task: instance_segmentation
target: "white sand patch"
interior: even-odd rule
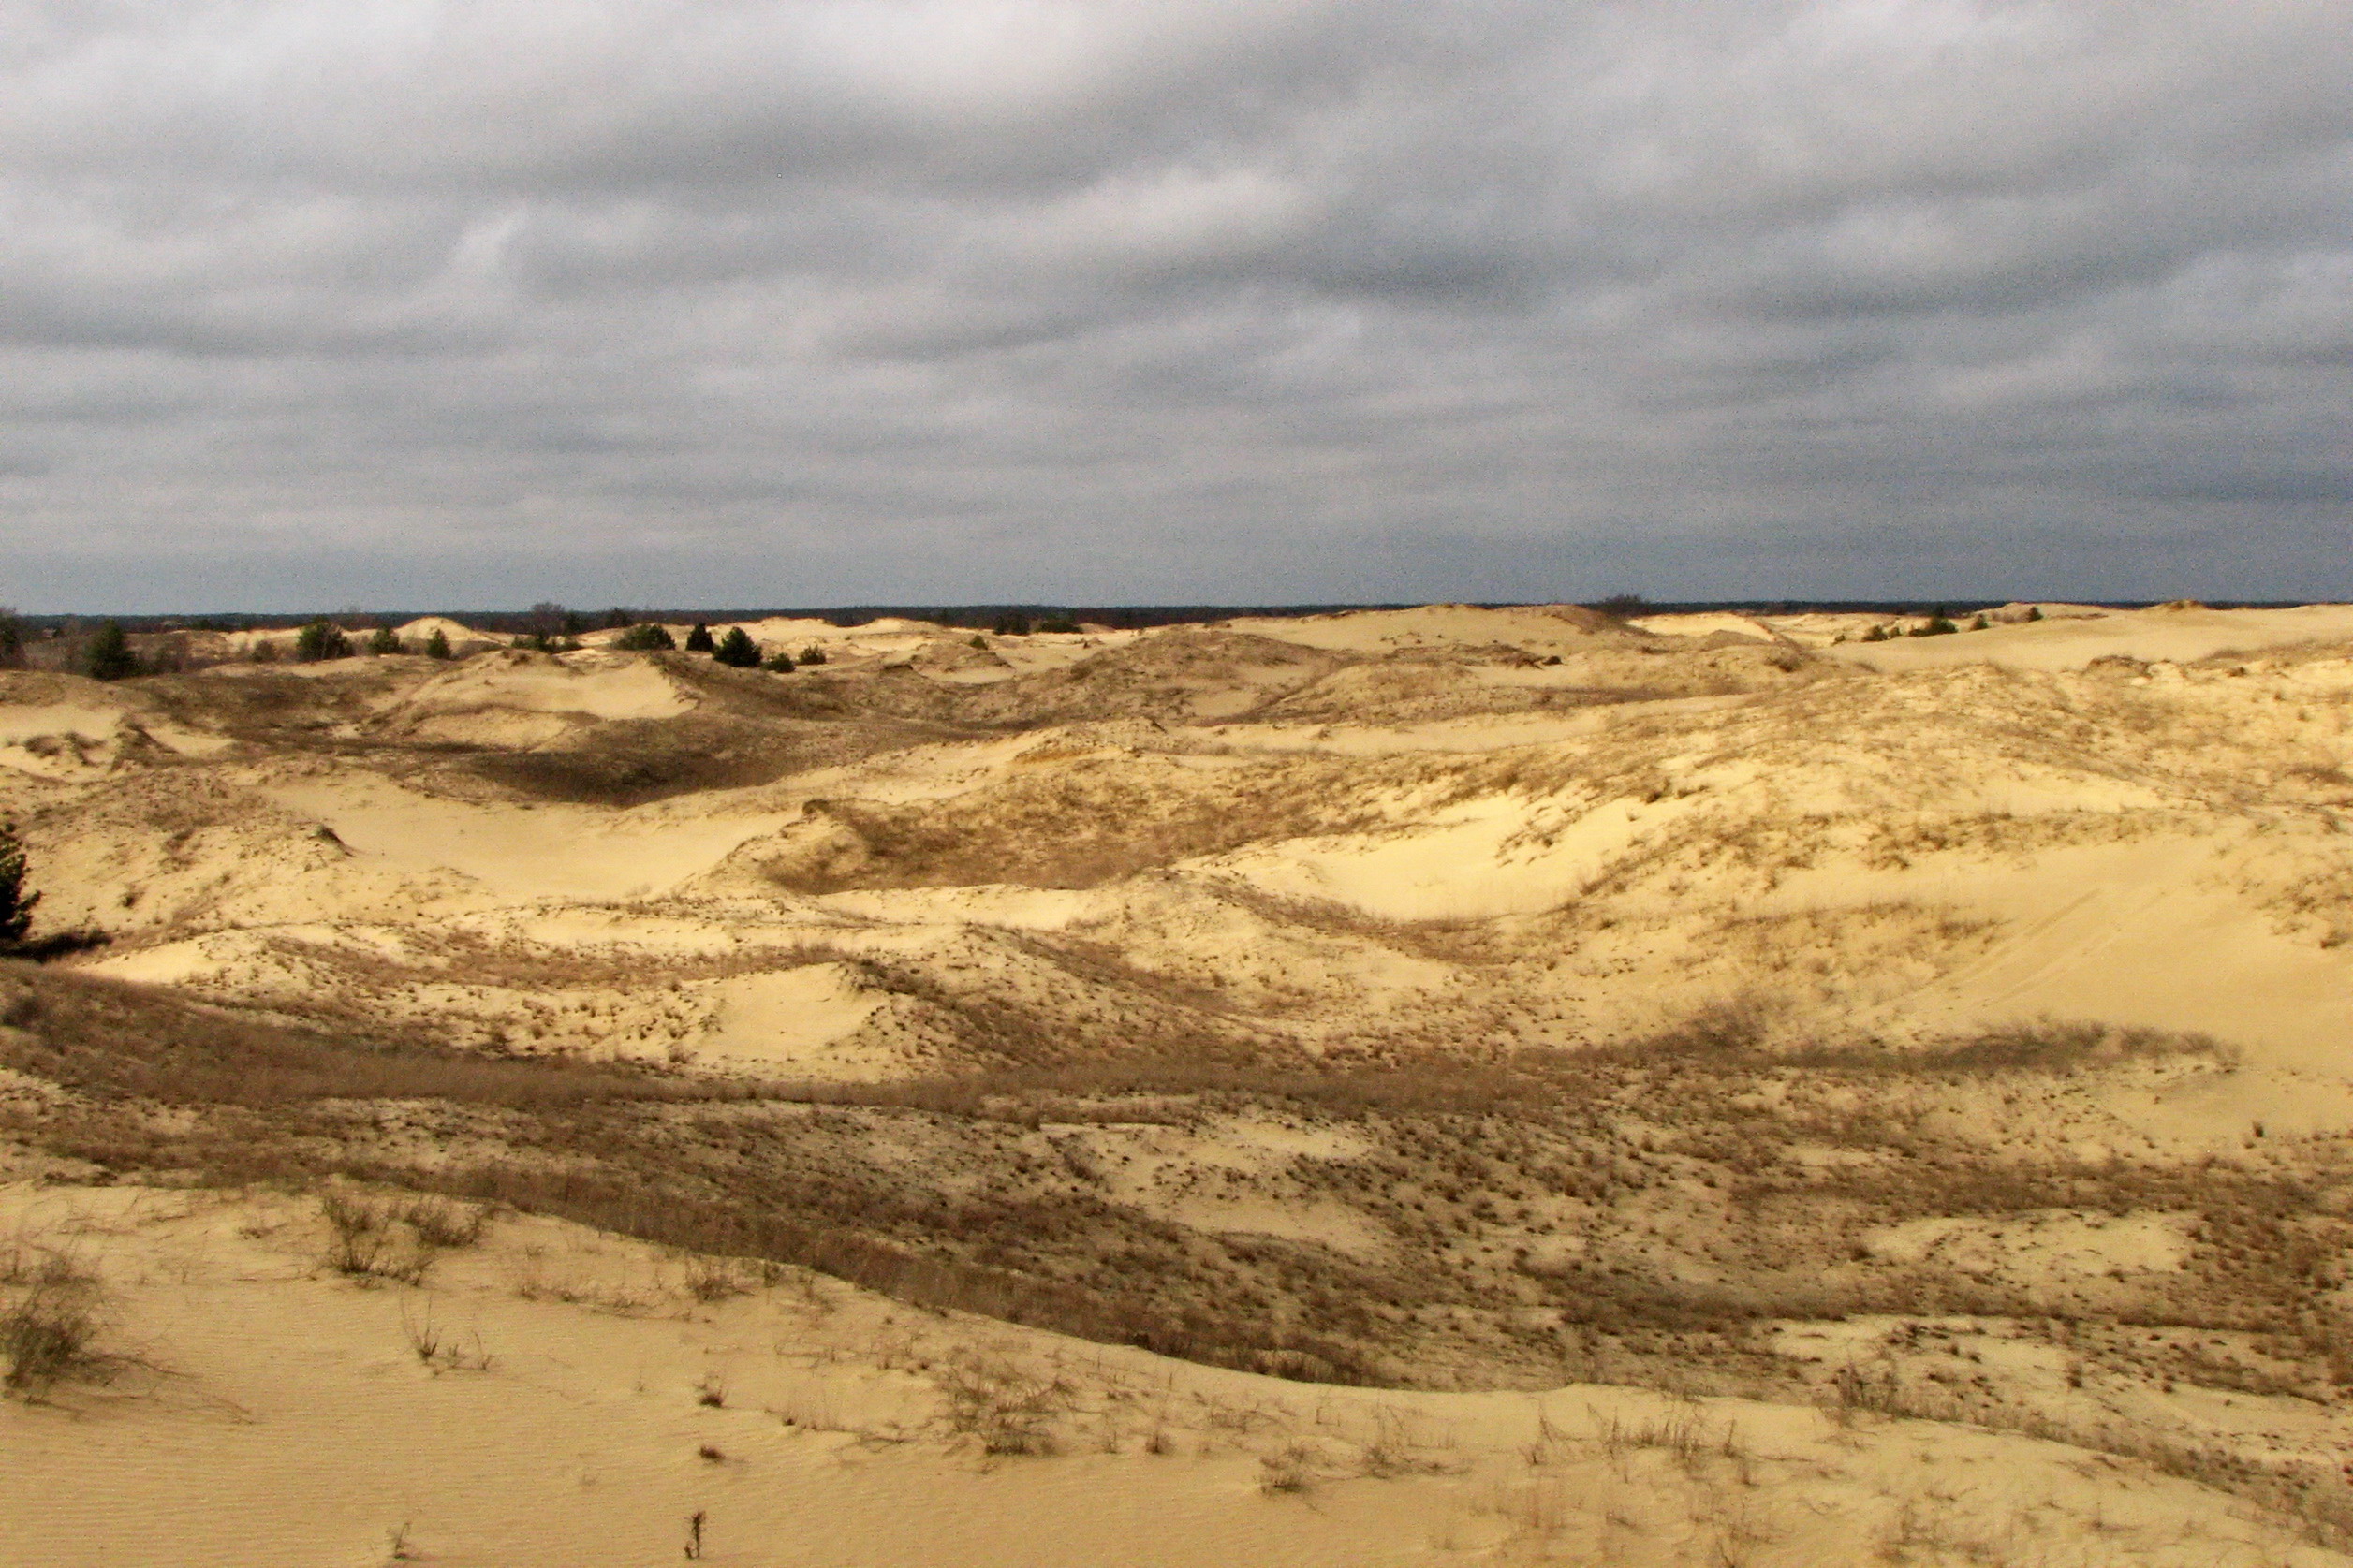
[[[580,714],[606,720],[663,718],[684,712],[696,706],[696,700],[651,661],[621,655],[584,653],[557,658],[507,650],[473,658],[435,675],[404,695],[391,711],[415,718],[499,711],[549,714]]]
[[[1644,836],[1657,833],[1695,809],[1695,799],[1612,800],[1582,813],[1568,805],[1533,806],[1524,799],[1497,794],[1432,815],[1426,825],[1377,834],[1294,841],[1251,848],[1187,863],[1204,873],[1234,876],[1281,896],[1335,901],[1390,919],[1412,920],[1526,914],[1556,907],[1578,895],[1605,867]]]
[[[2133,843],[2052,849],[2019,861],[1990,863],[1965,856],[1931,856],[1902,871],[1825,869],[1795,872],[1765,905],[1784,909],[1904,898],[1999,918],[2002,933],[1984,954],[1900,1004],[1890,1017],[1927,1032],[1954,1031],[2042,1015],[2208,1033],[2246,1048],[2255,1062],[2353,1079],[2353,1059],[2344,1048],[2353,1032],[2353,951],[2292,939],[2216,874],[2224,865],[2211,841],[2159,837]]]
[[[122,711],[75,705],[0,706],[0,767],[38,779],[65,782],[87,780],[112,769],[130,732]]]
[[[287,783],[264,792],[289,810],[326,824],[355,855],[399,872],[455,872],[474,880],[486,894],[507,899],[630,899],[654,896],[708,870],[750,838],[778,828],[784,814],[698,815],[649,807],[628,812],[563,804],[478,804],[429,796],[383,781],[356,777],[327,783]]]
[[[887,998],[864,984],[855,970],[839,962],[821,962],[772,974],[744,975],[686,987],[690,995],[710,1008],[711,1022],[687,1047],[697,1064],[756,1071],[765,1076],[828,1080],[863,1080],[888,1076],[897,1060],[880,1052],[838,1049],[836,1043],[863,1025]]]
[[[1030,675],[1068,667],[1107,650],[1125,646],[1152,633],[1125,631],[1079,634],[1035,634],[1021,637],[988,637],[989,652],[1007,666],[1008,674]]]
[[[1513,607],[1492,609],[1464,605],[1434,605],[1406,609],[1353,611],[1302,618],[1242,618],[1224,623],[1232,630],[1335,652],[1372,654],[1426,649],[1480,648],[1500,644],[1537,653],[1560,652],[1586,648],[1611,634],[1586,630],[1576,618],[1584,612],[1561,613],[1560,607]]]
[[[21,705],[0,706],[0,745],[19,746],[31,740],[56,737],[69,737],[96,742],[115,739],[125,718],[122,709],[62,704]]]
[[[421,653],[435,631],[439,631],[449,644],[453,653],[462,656],[471,652],[506,646],[509,639],[478,631],[449,617],[426,616],[406,623],[395,629],[406,651],[412,653]],[[290,648],[293,633],[275,634]]]
[[[1769,644],[1778,644],[1789,640],[1764,620],[1742,614],[1721,611],[1645,616],[1628,622],[1634,627],[1655,636],[1684,637],[1702,637],[1720,635],[1736,637]]]

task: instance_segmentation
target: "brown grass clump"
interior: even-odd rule
[[[472,1246],[481,1238],[486,1221],[481,1209],[428,1196],[380,1198],[331,1189],[320,1196],[321,1212],[331,1231],[325,1261],[337,1272],[364,1282],[379,1280],[419,1284],[441,1251]]]
[[[1302,1443],[1294,1443],[1260,1459],[1259,1489],[1267,1495],[1301,1495],[1312,1491],[1316,1484],[1314,1449]]]
[[[1069,1411],[1075,1392],[1062,1378],[1039,1378],[1022,1370],[1008,1358],[975,1353],[956,1357],[936,1376],[947,1401],[946,1420],[950,1432],[973,1441],[987,1457],[1043,1457],[1058,1451],[1054,1422]]]
[[[103,1288],[98,1278],[60,1252],[22,1244],[0,1255],[0,1390],[20,1399],[39,1399],[63,1383],[73,1380],[101,1380],[110,1374],[116,1360],[95,1348],[102,1326]]]

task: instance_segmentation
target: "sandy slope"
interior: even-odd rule
[[[495,1221],[484,1244],[440,1257],[422,1288],[340,1278],[320,1262],[328,1240],[314,1203],[277,1196],[17,1186],[0,1190],[0,1224],[23,1246],[62,1246],[110,1282],[109,1343],[138,1357],[105,1386],[66,1385],[43,1403],[0,1402],[0,1562],[30,1568],[391,1562],[612,1568],[677,1560],[701,1517],[701,1561],[737,1564],[1154,1567],[1568,1561],[1630,1565],[1993,1560],[2220,1568],[2347,1562],[2249,1523],[2217,1494],[2112,1459],[2024,1438],[1867,1417],[1843,1428],[1816,1412],[1586,1386],[1520,1395],[1404,1395],[1309,1388],[905,1309],[825,1281],[680,1257],[549,1221]]]

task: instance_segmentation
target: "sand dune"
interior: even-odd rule
[[[29,1567],[132,1561],[172,1568],[273,1562],[631,1565],[679,1558],[741,1564],[1198,1565],[1606,1560],[1614,1564],[1863,1562],[1895,1553],[1975,1555],[2020,1546],[2084,1564],[2319,1565],[2345,1561],[2235,1517],[2200,1487],[2045,1442],[1907,1421],[1837,1425],[1813,1411],[1579,1385],[1529,1394],[1411,1395],[1314,1389],[905,1309],[825,1281],[671,1255],[547,1221],[497,1221],[485,1242],[442,1255],[420,1286],[340,1278],[319,1260],[332,1244],[313,1206],[268,1195],[36,1192],[0,1188],[15,1233],[63,1236],[113,1283],[140,1365],[37,1406],[0,1405],[10,1461],[0,1473],[0,1563]]]
[[[783,674],[614,650],[229,667],[119,683],[0,674],[0,809],[22,826],[47,932],[94,927],[112,943],[48,969],[0,973],[0,1161],[64,1183],[7,1197],[81,1227],[118,1292],[122,1341],[186,1374],[61,1410],[6,1405],[7,1509],[80,1486],[101,1453],[140,1453],[145,1488],[0,1539],[1,1561],[372,1561],[406,1521],[422,1561],[640,1561],[679,1551],[684,1518],[707,1511],[714,1561],[1855,1561],[2040,1548],[2052,1561],[2321,1562],[2353,1520],[2335,1473],[2353,1381],[2353,611],[2002,607],[1983,631],[1860,643],[1867,618],[1607,617],[1566,607],[1449,607],[979,641],[922,623],[746,624],[763,644],[827,649],[826,665]],[[317,1268],[316,1182],[349,1169],[535,1209],[437,1264],[431,1285],[365,1290]],[[982,1350],[1052,1371],[1058,1457],[976,1454],[949,1370]],[[897,1299],[800,1281],[700,1302],[655,1241],[827,1269]],[[384,1326],[404,1303],[478,1326],[502,1370],[434,1376]],[[1745,1459],[1601,1442],[1599,1418],[1731,1423]],[[267,1542],[240,1537],[236,1500],[298,1485],[324,1501]],[[510,1280],[560,1255],[608,1272],[568,1302]],[[1367,1457],[1405,1420],[1433,1422],[1427,1463]],[[269,1177],[299,1195],[190,1195],[173,1185]],[[681,1393],[714,1366],[746,1397],[708,1408]],[[1966,1464],[2005,1479],[1982,1496],[1931,1483]]]
[[[1898,672],[1984,663],[2010,668],[2044,670],[2081,669],[2097,658],[2116,658],[2175,665],[2312,644],[2341,644],[2353,636],[2353,607],[2320,605],[2276,610],[2213,610],[2202,607],[2161,608],[2088,616],[2054,616],[2037,623],[1998,625],[1949,637],[1907,638],[1877,644],[1852,642],[1824,651],[1830,656],[1882,672]]]

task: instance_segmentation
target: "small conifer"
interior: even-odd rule
[[[85,670],[95,680],[110,681],[136,675],[140,672],[140,661],[119,622],[108,621],[97,630],[85,652]]]
[[[331,622],[322,619],[304,625],[298,634],[296,644],[296,657],[302,662],[318,662],[347,657],[351,652],[349,639],[341,627]]]
[[[436,660],[449,660],[453,655],[453,651],[444,629],[436,626],[432,631],[426,642],[424,652],[429,658]]]
[[[741,625],[730,628],[713,652],[717,663],[733,667],[743,668],[757,667],[761,658],[758,647]]]
[[[699,652],[712,653],[716,652],[716,643],[706,623],[699,621],[694,624],[684,644],[684,650],[689,652]]]
[[[13,823],[0,822],[0,950],[22,943],[29,930],[32,911],[41,898],[37,892],[26,892],[23,887],[27,861]]]

